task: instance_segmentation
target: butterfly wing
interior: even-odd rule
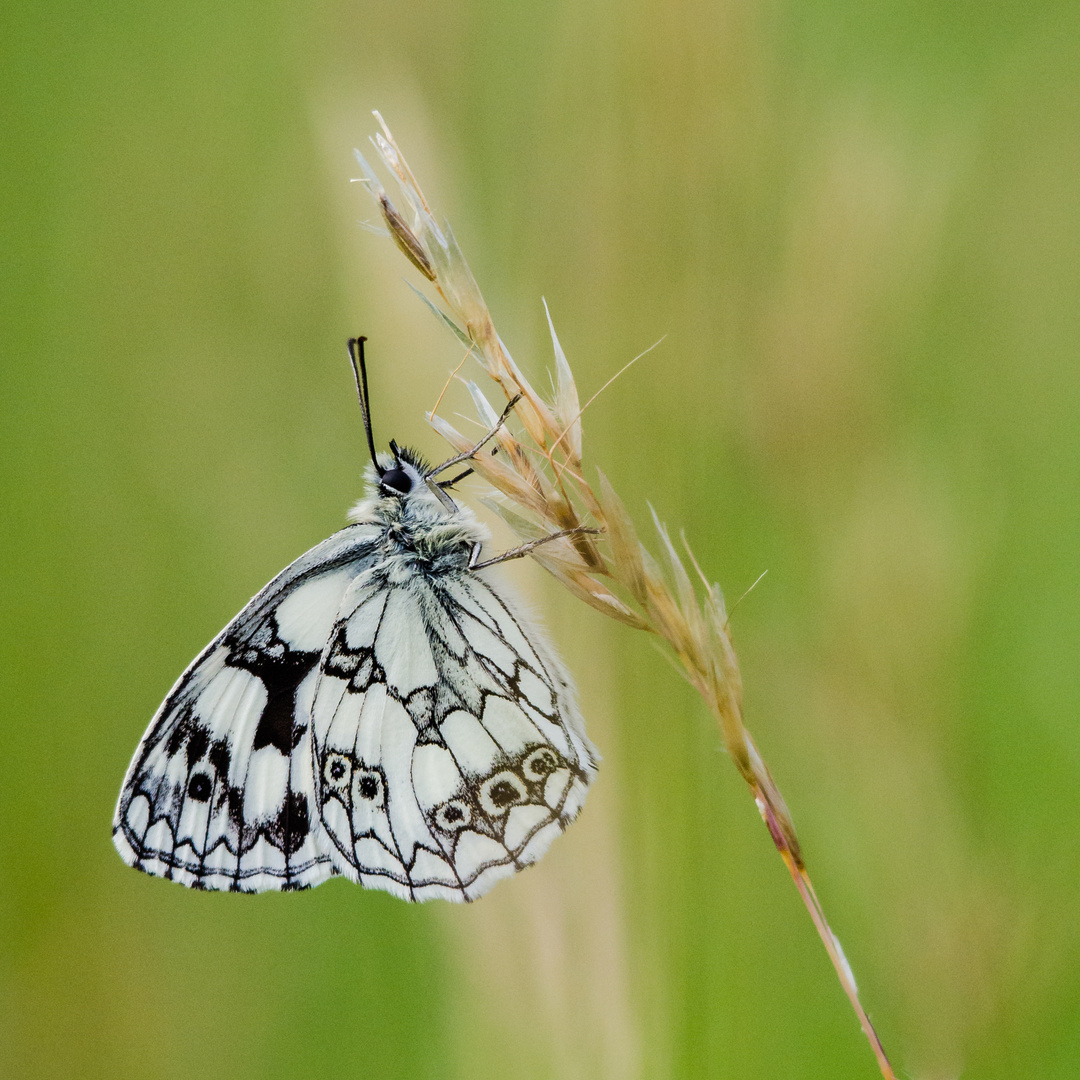
[[[331,845],[318,819],[309,713],[320,662],[350,584],[370,565],[379,530],[367,524],[348,527],[312,549],[271,581],[202,652],[179,679],[153,719],[128,769],[114,819],[114,842],[124,860],[135,868],[197,888],[254,891],[310,887],[337,873]]]
[[[400,577],[396,582],[375,568],[352,582],[322,661],[311,712],[316,772],[316,799],[339,872],[367,886],[383,889],[408,900],[474,900],[500,879],[537,860],[577,814],[596,769],[597,754],[586,738],[568,674],[540,637],[481,574],[466,571]]]

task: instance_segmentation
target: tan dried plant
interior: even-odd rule
[[[501,341],[480,291],[447,222],[439,225],[387,126],[376,111],[382,131],[371,138],[378,155],[396,179],[404,207],[395,206],[371,166],[357,150],[362,183],[376,201],[391,238],[436,291],[446,308],[419,294],[496,384],[508,403],[504,415],[518,418],[525,434],[515,437],[476,384],[467,382],[482,427],[496,430],[497,454],[478,453],[468,462],[503,498],[483,500],[523,539],[522,547],[573,594],[603,614],[662,639],[715,718],[729,756],[749,786],[770,835],[796,885],[886,1079],[896,1080],[880,1041],[860,1001],[853,973],[820,905],[803,860],[788,808],[743,722],[741,679],[726,608],[719,586],[708,582],[683,537],[683,545],[701,585],[696,586],[665,526],[653,515],[661,558],[655,558],[643,544],[621,500],[601,472],[594,487],[586,478],[582,461],[582,408],[571,370],[548,314],[556,371],[554,398],[547,402],[528,382]],[[476,443],[435,413],[438,401],[427,419],[456,451],[465,455]]]

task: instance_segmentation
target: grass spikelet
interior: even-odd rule
[[[632,522],[621,501],[602,472],[597,469],[601,502],[607,509],[607,535],[616,571],[638,605],[644,606],[647,598],[646,578],[641,546]]]
[[[824,915],[804,863],[788,808],[743,722],[741,680],[727,613],[719,587],[708,582],[687,546],[687,553],[702,583],[696,587],[665,526],[652,514],[663,560],[657,560],[642,543],[622,501],[602,473],[593,488],[582,469],[583,444],[579,398],[571,370],[548,313],[555,363],[555,393],[549,403],[527,382],[498,335],[484,300],[448,225],[438,223],[387,126],[376,113],[383,131],[371,140],[386,167],[395,175],[407,213],[399,212],[358,150],[363,183],[374,199],[398,248],[431,284],[444,305],[428,302],[501,390],[525,432],[522,438],[503,428],[495,437],[500,453],[478,452],[471,460],[472,468],[502,496],[491,504],[526,543],[554,533],[560,536],[528,553],[579,599],[614,619],[659,637],[717,721],[726,750],[750,789],[766,827],[801,896],[874,1053],[884,1080],[896,1077],[860,1000],[851,969]],[[468,451],[475,443],[434,413],[428,420],[457,452]],[[477,386],[470,386],[480,428],[491,429],[499,415]]]
[[[568,456],[573,463],[580,468],[582,454],[582,436],[581,411],[575,382],[558,337],[545,299],[544,308],[552,341],[556,365],[555,415],[563,430],[563,434],[560,439],[565,439]]]

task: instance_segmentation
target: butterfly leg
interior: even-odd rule
[[[472,458],[495,436],[505,423],[517,404],[523,396],[519,394],[509,401],[495,425],[471,449],[454,456],[433,468],[425,475],[424,479],[428,480],[448,468],[461,462]]]
[[[464,470],[451,479],[443,481],[439,481],[436,486],[444,490],[452,488],[461,481],[474,473],[475,469],[471,467]],[[496,456],[500,448],[497,446],[491,450],[491,456]]]
[[[481,546],[478,542],[473,548],[467,569],[476,570],[514,559],[523,557],[536,548],[551,541],[565,537],[587,534],[597,534],[599,530],[587,527],[578,527],[560,531],[522,544],[488,560],[479,561]]]

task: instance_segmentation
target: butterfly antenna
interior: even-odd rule
[[[382,475],[382,470],[378,462],[373,437],[364,349],[365,336],[361,335],[357,337],[349,339],[347,345],[360,405],[367,442],[371,459],[378,473]]]

